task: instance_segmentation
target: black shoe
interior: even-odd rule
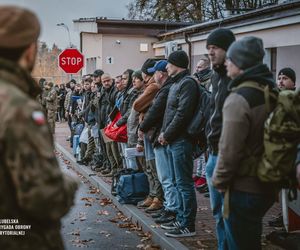
[[[199,191],[201,193],[205,193],[209,191],[208,189],[208,185],[206,184],[202,184],[204,185],[201,185],[196,188],[198,192]]]
[[[279,216],[268,222],[269,226],[274,227],[281,227],[285,226],[283,224],[283,217],[284,216],[280,215]]]
[[[188,237],[195,236],[196,234],[195,229],[190,229],[187,227],[181,227],[165,233],[166,236],[173,237]]]
[[[155,223],[160,224],[162,224],[170,222],[175,220],[176,218],[176,213],[171,211],[166,210],[162,215],[162,216],[156,219],[155,222]]]
[[[162,215],[165,211],[165,210],[164,206],[163,208],[155,213],[154,213],[150,216],[154,219],[156,219],[162,216]]]
[[[210,198],[210,193],[208,192],[204,194],[205,199],[206,198]]]
[[[172,222],[161,224],[160,227],[166,230],[172,230],[180,228],[181,226],[180,222],[176,221],[172,221]]]

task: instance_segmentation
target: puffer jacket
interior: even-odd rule
[[[187,128],[193,117],[197,104],[198,92],[198,88],[197,83],[188,76],[190,75],[188,70],[184,70],[172,78],[174,82],[171,87],[168,96],[166,108],[164,116],[163,123],[161,131],[164,135],[165,140],[169,143],[171,143],[180,138],[187,138]]]

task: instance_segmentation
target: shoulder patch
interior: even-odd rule
[[[40,125],[45,125],[46,123],[46,119],[44,113],[41,111],[33,111],[32,114],[32,118],[37,125],[42,126]]]

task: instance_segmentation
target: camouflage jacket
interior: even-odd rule
[[[52,111],[56,111],[57,109],[57,105],[58,107],[57,102],[58,102],[57,93],[55,89],[53,87],[49,92],[47,97],[46,98],[46,109]]]
[[[4,226],[2,219],[18,219],[18,225],[31,225],[30,229],[25,231],[25,236],[0,236],[0,249],[11,250],[32,249],[46,250],[51,249],[55,250],[64,249],[60,233],[60,218],[66,214],[73,203],[74,194],[78,184],[72,179],[62,174],[54,152],[54,142],[40,105],[35,101],[39,88],[32,78],[22,69],[13,63],[0,59],[0,153],[0,225]]]

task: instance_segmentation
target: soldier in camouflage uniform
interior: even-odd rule
[[[45,80],[42,87],[42,93],[40,94],[41,98],[41,103],[43,108],[46,115],[47,117],[47,103],[46,98],[48,97],[50,90],[47,86],[48,83]]]
[[[55,126],[57,107],[57,101],[58,103],[57,93],[52,82],[48,82],[45,88],[48,93],[47,97],[45,98],[46,102],[47,118],[52,134],[56,133],[55,132]]]
[[[40,31],[40,27],[37,17],[31,12],[22,8],[7,6],[0,6],[0,116],[0,209],[0,222],[3,227],[3,219],[18,219],[18,225],[31,225],[30,229],[25,231],[25,236],[7,235],[0,235],[0,250],[60,250],[64,249],[60,231],[60,220],[68,211],[73,203],[73,199],[78,183],[72,178],[62,174],[54,152],[54,145],[52,136],[44,114],[36,98],[40,92],[40,88],[30,75],[34,65],[37,48],[37,41]],[[6,231],[1,228],[1,232]]]

